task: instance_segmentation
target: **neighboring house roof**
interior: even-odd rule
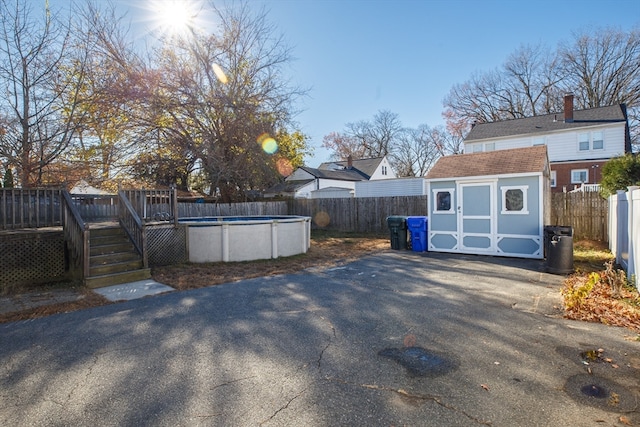
[[[325,188],[314,190],[311,192],[316,193],[338,192],[354,192],[354,189],[347,188],[341,187],[325,187]]]
[[[309,179],[307,180],[296,180],[286,181],[275,185],[264,191],[265,193],[270,194],[295,193],[294,192],[303,187],[309,183],[314,181],[314,179]]]
[[[361,172],[366,179],[368,179],[373,175],[380,164],[383,161],[384,157],[379,157],[375,158],[361,159],[356,159],[352,160],[352,168]],[[326,162],[321,164],[318,168],[320,170],[329,170],[330,165],[337,165],[341,166],[347,170],[348,165],[348,161],[336,161],[332,162]]]
[[[465,139],[466,142],[511,136],[533,134],[542,134],[610,123],[627,122],[626,106],[622,104],[617,105],[573,111],[573,121],[565,122],[563,113],[543,115],[518,119],[507,120],[478,124],[473,127]]]
[[[89,184],[84,180],[79,180],[75,185],[69,192],[70,194],[101,195],[106,195],[111,193],[94,187]]]
[[[510,149],[468,154],[460,154],[441,157],[425,177],[429,179],[435,179],[461,177],[484,176],[506,174],[529,173],[537,173],[545,171],[547,163],[547,146],[542,145],[525,148]]]
[[[317,169],[304,166],[300,168],[310,174],[316,178],[330,179],[346,181],[358,181],[367,180],[371,177],[366,175],[359,170],[354,167],[353,169],[337,170],[329,170]]]

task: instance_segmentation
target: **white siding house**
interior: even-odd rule
[[[630,138],[626,108],[625,104],[573,111],[573,95],[567,94],[564,101],[564,113],[486,123],[475,125],[465,139],[464,146],[464,154],[546,145],[551,169],[551,186],[554,191],[570,190],[583,184],[596,184],[600,182],[602,165],[612,158],[631,152]]]
[[[356,183],[372,180],[385,180],[395,178],[395,174],[391,168],[386,157],[379,158],[349,160],[342,162],[330,162],[321,164],[319,168],[311,168],[304,166],[297,169],[281,183],[265,191],[264,197],[286,196],[297,198],[314,198],[327,197],[331,194],[337,197],[354,197]],[[321,192],[317,191],[325,189],[332,189]]]
[[[355,197],[381,197],[426,195],[426,180],[422,177],[417,178],[400,178],[370,181],[359,181],[355,183]]]

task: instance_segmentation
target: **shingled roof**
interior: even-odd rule
[[[351,160],[352,168],[360,172],[367,180],[373,175],[380,164],[385,157],[375,157],[377,158],[355,159]],[[321,164],[318,168],[320,170],[329,170],[330,165],[337,165],[341,166],[345,168],[345,171],[348,167],[348,160],[344,161],[340,161],[326,162]]]
[[[533,173],[545,171],[548,162],[546,145],[530,147],[468,154],[451,155],[440,158],[426,176],[427,179],[435,179],[480,176],[490,176],[504,174]]]
[[[573,111],[573,122],[565,122],[563,113],[543,115],[518,119],[507,120],[478,124],[473,127],[465,139],[465,142],[498,138],[503,137],[521,135],[546,134],[552,132],[619,122],[626,122],[627,118],[625,104]]]
[[[366,175],[357,169],[336,170],[318,169],[304,166],[300,168],[310,174],[316,178],[333,179],[337,180],[350,181],[358,181],[367,180],[371,177]]]

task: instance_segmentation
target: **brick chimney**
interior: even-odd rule
[[[352,169],[353,165],[353,160],[351,155],[348,155],[347,160],[347,167],[348,169]]]
[[[567,93],[564,97],[564,119],[565,123],[570,123],[574,121],[573,116],[574,104],[573,102],[574,98],[574,94],[572,93]]]

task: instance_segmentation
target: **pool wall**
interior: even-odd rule
[[[272,259],[306,253],[310,246],[310,230],[311,218],[298,216],[280,216],[276,217],[216,217],[203,219],[187,218],[179,220],[188,226],[187,234],[189,261],[195,263],[216,262],[247,261],[263,259]]]

